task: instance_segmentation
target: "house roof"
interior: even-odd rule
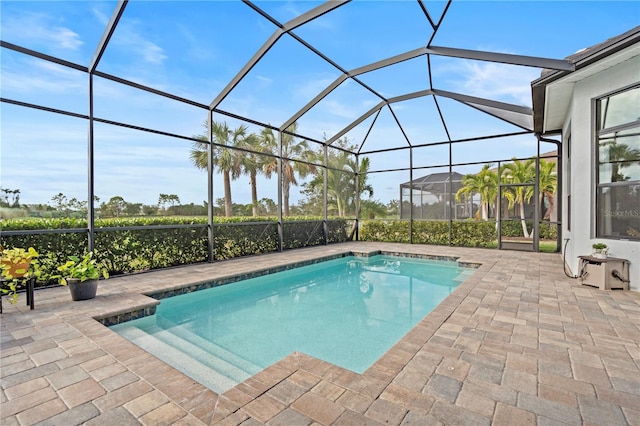
[[[540,134],[558,133],[562,128],[573,90],[574,83],[612,66],[640,55],[640,25],[626,32],[568,56],[564,59],[575,65],[575,71],[555,70],[543,69],[540,77],[532,82],[532,97],[534,128],[534,132]]]
[[[435,173],[426,175],[401,184],[401,188],[407,188],[413,185],[415,189],[416,188],[427,190],[432,189],[438,185],[443,185],[446,183],[452,182],[454,185],[460,183],[463,177],[463,175],[457,172],[452,172],[451,175],[447,172],[443,172],[441,173]]]

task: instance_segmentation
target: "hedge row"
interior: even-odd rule
[[[116,275],[208,261],[208,244],[207,219],[203,217],[167,217],[145,218],[113,218],[96,220],[95,249],[97,257],[105,262],[111,275]],[[276,218],[233,217],[229,218],[215,218],[214,239],[214,258],[220,260],[243,256],[278,251],[278,231]],[[88,234],[84,232],[69,232],[2,236],[0,242],[5,247],[33,247],[41,254],[40,261],[45,275],[55,273],[56,267],[64,262],[68,256],[81,254],[86,250]],[[287,218],[283,225],[283,250],[324,244],[323,219],[316,217]],[[494,221],[455,221],[451,223],[452,246],[494,247],[498,238]],[[409,222],[401,220],[368,220],[360,222],[359,237],[361,241],[409,242]],[[86,219],[62,218],[26,218],[4,221],[2,230],[11,231],[85,229]],[[413,221],[413,243],[449,245],[449,221]],[[328,243],[334,243],[351,239],[355,222],[342,219],[333,219],[327,222]],[[520,221],[502,222],[503,236],[520,236],[522,231]],[[555,239],[555,225],[543,224],[540,228],[541,239]],[[169,228],[143,229],[154,225],[165,225]],[[134,229],[117,229],[123,227],[141,227]]]
[[[501,225],[502,235],[510,237],[517,237],[522,236],[522,226],[520,220],[511,220],[509,221],[503,221]],[[557,239],[557,224],[553,223],[541,223],[539,227],[540,239],[551,240]],[[530,220],[526,221],[529,232],[531,230],[533,222]]]
[[[122,274],[208,261],[208,242],[207,219],[203,217],[163,217],[159,218],[117,218],[96,220],[95,243],[95,255],[104,262],[112,276]],[[278,247],[278,232],[276,218],[233,217],[229,218],[215,218],[214,237],[214,256],[216,260],[276,251]],[[40,262],[45,276],[54,274],[57,266],[65,262],[68,256],[82,254],[87,249],[88,235],[85,230],[81,232],[71,232],[13,235],[2,235],[0,243],[5,247],[34,247],[40,254]],[[316,217],[296,217],[283,223],[283,248],[287,249],[324,244],[323,220]],[[50,219],[21,219],[6,221],[3,225],[4,231],[37,230],[57,230],[86,228],[86,220],[68,218]],[[333,219],[328,222],[328,242],[346,241],[348,222],[343,219]],[[164,225],[168,227],[143,229],[153,225]],[[135,226],[144,228],[128,229],[116,229]]]
[[[497,241],[496,223],[492,221],[452,221],[451,226],[451,245],[469,247],[494,247]],[[392,220],[388,221],[372,220],[373,221],[362,221],[359,232],[359,240],[366,241],[401,242],[410,243],[409,221],[403,220]],[[412,228],[414,243],[442,245],[449,245],[449,221],[414,221]],[[510,237],[522,237],[522,230],[520,220],[501,223],[502,235]],[[540,238],[554,240],[557,234],[555,224],[540,224]],[[527,226],[531,229],[530,221]]]

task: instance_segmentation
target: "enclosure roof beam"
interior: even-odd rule
[[[335,141],[354,128],[362,122],[376,111],[380,109],[385,105],[410,99],[426,96],[433,94],[432,90],[427,89],[427,90],[420,91],[392,98],[386,101],[382,101],[378,104],[365,113],[355,120],[350,124],[331,138],[327,140],[326,144],[331,145]]]
[[[533,131],[533,112],[531,108],[482,98],[434,89],[433,94],[456,100],[466,105],[479,110],[485,113],[529,131]]]
[[[423,0],[417,0],[419,5],[423,12],[425,16],[428,20],[433,30],[434,29],[435,30],[436,29],[436,25],[432,19],[425,5],[424,4]]]
[[[430,46],[438,31],[440,26],[444,19],[445,15],[446,15],[451,4],[452,0],[448,0],[437,24],[435,25],[434,30],[426,46]]]
[[[211,103],[209,108],[212,110],[218,107],[218,106],[251,70],[260,60],[273,46],[284,33],[282,29],[276,29],[270,37],[258,50],[254,55],[233,78]]]
[[[282,130],[287,128],[294,122],[307,112],[348,78],[357,76],[364,73],[372,71],[401,62],[421,56],[426,55],[426,48],[423,47],[378,61],[362,67],[356,68],[342,75],[335,80],[308,103],[284,123],[280,128]]]
[[[457,143],[472,142],[480,140],[496,139],[500,138],[525,135],[530,135],[531,131],[519,131],[517,132],[513,132],[494,135],[459,139],[450,139],[443,141],[412,145],[412,148],[419,148]],[[358,154],[366,155],[407,149],[407,147],[395,147],[391,148],[379,149],[368,151],[362,151]],[[455,166],[464,165],[484,164],[483,160],[478,162],[468,163],[456,163]],[[424,167],[415,167],[418,168],[426,168]]]
[[[407,142],[408,146],[412,146],[409,138],[400,122],[392,108],[390,104],[387,105],[387,106],[393,117],[397,125],[404,137],[406,142]]]
[[[404,101],[417,98],[426,96],[434,94],[434,91],[430,89],[426,89],[426,90],[419,91],[391,98],[389,98],[388,103],[395,103]]]
[[[359,155],[371,132],[382,110],[383,109],[379,109],[376,114],[376,115],[372,121],[364,137],[362,142],[359,147],[357,153]]]
[[[500,53],[470,50],[446,47],[430,46],[426,48],[427,53],[435,55],[494,62],[516,65],[550,69],[556,70],[575,71],[575,65],[566,60],[561,60],[528,56]]]
[[[386,101],[382,101],[354,121],[327,141],[327,145],[331,145],[335,141],[354,128],[361,123],[372,114],[386,104],[390,104],[431,95],[436,95],[456,100],[486,113],[523,128],[527,130],[531,130],[529,123],[532,119],[532,109],[527,107],[465,95],[436,89],[428,89],[390,98]],[[515,120],[508,116],[514,114],[523,116],[523,120]],[[483,107],[489,108],[496,111],[492,113],[482,108]],[[504,115],[499,112],[504,110]]]
[[[96,76],[100,77],[131,87],[161,96],[200,108],[204,109],[208,109],[207,105],[185,98],[184,98],[156,89],[131,81],[109,74],[105,73],[101,71],[95,71],[93,74]]]
[[[379,69],[428,54],[443,56],[454,57],[492,62],[559,70],[568,70],[572,71],[575,66],[568,61],[527,56],[488,52],[444,47],[432,46],[430,47],[422,47],[369,64],[349,71],[349,76],[355,76]]]
[[[0,41],[0,47],[15,51],[20,53],[40,59],[73,69],[84,72],[88,72],[88,68],[86,66],[78,64],[55,57],[20,46],[1,40]]]
[[[461,94],[437,89],[432,89],[433,94],[457,100],[466,104],[478,104],[497,109],[504,110],[521,114],[532,115],[532,109],[528,107],[496,101],[483,98],[473,97],[475,96]]]
[[[284,32],[288,32],[317,18],[345,4],[350,2],[352,0],[329,0],[305,13],[304,13],[293,19],[284,24],[282,28]]]
[[[88,67],[90,73],[93,73],[96,69],[113,34],[124,11],[129,0],[119,0],[100,40]]]
[[[346,127],[331,138],[327,140],[326,145],[330,145],[344,135],[361,123],[375,112],[383,107],[387,103],[384,101],[380,101],[378,104],[362,115]]]
[[[378,61],[372,63],[349,71],[349,76],[355,76],[376,70],[408,60],[418,57],[426,55],[428,53],[426,47],[423,47],[416,49],[397,55]]]
[[[352,0],[331,0],[289,21],[276,30],[271,36],[219,94],[210,105],[210,109],[215,109],[241,81],[262,58],[275,44],[283,34],[284,34],[345,4]],[[245,0],[245,3],[248,4],[263,15],[268,16],[261,11],[250,2]]]
[[[349,77],[353,77],[405,61],[429,54],[440,56],[444,56],[511,64],[515,65],[535,67],[558,70],[574,70],[574,65],[565,60],[559,60],[527,56],[497,53],[435,46],[429,47],[422,47],[350,70],[346,75],[342,75],[321,92],[310,102],[297,112],[280,127],[280,129],[285,129],[297,120],[336,88],[340,84]],[[429,94],[429,93],[421,95],[411,96],[405,99],[389,100],[389,102],[395,102]]]
[[[297,112],[282,125],[279,130],[282,131],[286,129],[314,106],[347,79],[347,74],[342,74],[302,108]]]

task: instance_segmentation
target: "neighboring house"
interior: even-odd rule
[[[452,203],[456,206],[453,210],[453,219],[466,219],[472,217],[475,211],[471,198],[465,198],[460,203],[455,197],[457,192],[462,186],[462,174],[455,172],[444,172],[431,174],[400,184],[400,203],[402,207],[400,213],[400,219],[409,219],[411,213],[409,208],[413,208],[413,220],[427,219],[432,220],[448,220],[450,216]]]
[[[630,269],[631,289],[640,291],[640,26],[621,35],[567,57],[575,66],[575,71],[544,71],[539,79],[532,82],[534,131],[541,136],[562,134],[562,237],[566,263],[574,275],[578,274],[579,256],[591,254],[593,242],[604,242],[611,250],[610,256],[627,259],[631,262]]]

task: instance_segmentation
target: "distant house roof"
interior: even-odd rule
[[[543,69],[540,77],[532,82],[532,97],[534,128],[534,132],[539,134],[560,132],[563,117],[559,117],[558,111],[566,111],[572,92],[573,83],[601,70],[595,68],[590,72],[586,71],[589,66],[606,58],[611,57],[615,54],[621,54],[618,59],[608,64],[610,66],[623,61],[637,55],[637,49],[624,50],[640,42],[640,25],[629,31],[600,43],[577,52],[565,58],[575,66],[575,71],[553,70]],[[552,99],[547,99],[548,92],[547,86],[563,78],[567,77],[566,84],[554,90]],[[549,115],[549,103],[562,104],[554,109],[554,121],[545,123],[545,115]]]
[[[430,189],[437,189],[440,193],[444,184],[450,182],[454,185],[460,185],[463,175],[456,172],[452,172],[451,175],[447,172],[443,172],[441,173],[435,173],[423,176],[419,178],[401,184],[400,188],[408,188],[412,186],[416,189],[426,191],[430,191]]]

